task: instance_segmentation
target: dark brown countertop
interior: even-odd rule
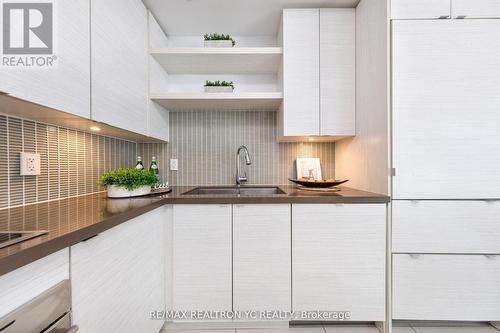
[[[279,185],[285,194],[258,196],[204,195],[181,195],[194,187],[174,187],[172,192],[168,194],[130,199],[107,199],[105,193],[100,193],[0,210],[0,231],[7,231],[48,230],[47,234],[0,249],[0,276],[64,248],[73,245],[138,216],[166,204],[206,204],[283,203],[385,203],[389,201],[388,196],[343,187],[340,192],[325,193],[300,191],[291,185]]]

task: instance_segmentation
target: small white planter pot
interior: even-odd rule
[[[121,186],[111,185],[107,187],[107,196],[111,198],[122,198],[140,196],[149,194],[151,191],[151,186],[148,185],[142,186],[134,190],[130,191],[126,188]]]
[[[232,93],[233,91],[233,87],[229,86],[205,86],[204,88],[206,93]]]
[[[205,40],[204,42],[204,46],[206,47],[221,48],[233,47],[232,41],[230,40]]]

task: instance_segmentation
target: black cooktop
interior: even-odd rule
[[[2,248],[24,241],[48,233],[48,231],[42,230],[38,230],[34,231],[0,231],[0,248]]]

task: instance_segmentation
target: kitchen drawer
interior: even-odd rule
[[[452,17],[455,18],[459,17],[460,18],[500,18],[500,1],[496,0],[452,0]]]
[[[465,253],[488,254],[500,254],[500,201],[401,201],[395,200],[392,204],[392,240],[393,252],[404,253]]]
[[[449,17],[451,12],[450,0],[391,0],[391,19],[437,19],[441,17]]]
[[[394,254],[393,259],[393,319],[424,320],[494,321],[500,320],[500,255],[424,255]]]

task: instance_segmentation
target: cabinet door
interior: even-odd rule
[[[393,256],[393,318],[403,320],[496,321],[500,320],[500,256],[470,255],[418,255],[398,254]]]
[[[281,121],[281,136],[306,136],[319,134],[319,9],[284,9],[283,14],[283,89],[284,99],[280,115]]]
[[[455,18],[457,17],[462,18],[500,18],[500,1],[496,0],[452,0],[452,17]]]
[[[352,321],[383,321],[385,316],[385,244],[386,204],[297,204],[292,206],[292,311],[350,311]]]
[[[92,38],[92,119],[114,126],[142,134],[147,134],[148,119],[147,115],[148,109],[147,75],[148,71],[147,58],[147,11],[143,4],[140,0],[130,0],[120,1],[119,5],[113,0],[92,1],[91,12]]]
[[[418,201],[396,200],[392,202],[392,216],[393,252],[406,253],[493,253],[500,254],[500,201],[463,201],[441,200],[437,201],[429,200]]]
[[[250,205],[233,205],[233,290],[234,310],[246,311],[259,310],[272,310],[291,311],[291,208],[289,204],[258,204]]]
[[[320,131],[320,135],[346,136],[355,135],[355,18],[355,9],[323,8],[320,11]]]
[[[173,237],[174,243],[173,256],[173,310],[211,310],[230,311],[232,307],[232,282],[231,239],[231,205],[173,205]]]
[[[397,172],[393,180],[393,197],[397,199],[441,199],[500,198],[500,152],[498,145],[500,134],[498,127],[500,120],[500,56],[500,20],[439,20],[393,21],[393,164]]]
[[[161,207],[104,232],[96,237],[71,247],[71,266],[73,322],[80,327],[82,332],[92,333],[111,332],[132,332],[157,333],[164,323],[159,320],[152,320],[147,317],[150,311],[165,309],[165,217],[165,207]]]
[[[57,58],[55,68],[4,68],[0,67],[0,90],[16,97],[62,111],[86,118],[90,118],[90,23],[89,0],[77,0],[73,1],[59,1],[55,4],[53,15],[57,16],[54,21],[54,53]]]
[[[0,318],[4,316],[60,282],[69,278],[69,249],[66,248],[6,274],[0,277]]]
[[[450,0],[391,0],[391,19],[427,19],[448,18],[451,14]]]

